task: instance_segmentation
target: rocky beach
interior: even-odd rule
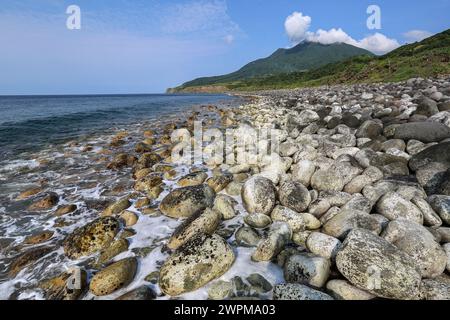
[[[346,85],[289,90],[254,92],[242,95],[247,101],[236,107],[206,105],[156,123],[144,123],[93,141],[77,141],[61,145],[59,150],[28,162],[26,166],[8,171],[8,179],[20,179],[21,183],[10,187],[7,202],[0,204],[1,222],[4,234],[0,240],[0,293],[2,299],[89,300],[94,299],[142,300],[165,299],[361,300],[382,299],[411,300],[450,300],[450,77],[416,78],[398,83]],[[193,150],[198,123],[205,130],[212,129],[215,137],[233,135],[234,144],[202,137],[201,150],[209,155],[191,163],[178,163],[174,157],[176,149]],[[7,207],[24,212],[20,225],[8,217]],[[174,131],[188,138],[180,142],[173,138]]]

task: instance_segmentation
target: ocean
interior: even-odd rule
[[[224,95],[153,94],[149,95],[105,95],[65,96],[0,96],[0,160],[14,157],[23,152],[39,150],[46,146],[58,144],[100,132],[104,132],[127,125],[144,121],[153,121],[165,115],[175,115],[195,105],[219,104],[236,102],[237,98]]]

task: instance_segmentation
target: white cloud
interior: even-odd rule
[[[359,41],[357,46],[378,54],[381,54],[389,52],[399,47],[400,45],[397,40],[391,39],[380,33],[376,33],[369,36]]]
[[[349,35],[341,28],[333,28],[327,31],[327,30],[320,29],[315,32],[308,31],[312,20],[309,16],[305,16],[299,12],[295,12],[287,18],[285,22],[285,26],[286,32],[289,38],[294,45],[304,40],[325,44],[340,43],[345,43],[365,49],[377,54],[382,54],[393,50],[400,46],[397,40],[391,39],[380,33],[376,33],[368,36],[360,40],[356,40]]]
[[[313,42],[318,42],[324,44],[329,44],[338,42],[342,43],[346,43],[356,45],[357,42],[353,39],[346,33],[340,28],[338,29],[333,28],[328,31],[320,29],[315,32],[307,32],[306,40]]]
[[[311,19],[309,16],[305,16],[300,12],[293,12],[285,21],[285,29],[287,34],[289,38],[293,43],[297,43],[305,39],[307,31],[309,28],[311,23]]]
[[[424,40],[424,39],[429,37],[432,36],[432,33],[422,30],[412,30],[403,34],[403,35],[408,42],[415,42]]]

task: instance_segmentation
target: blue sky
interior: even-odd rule
[[[163,92],[167,88],[200,76],[216,75],[230,72],[255,59],[267,56],[280,47],[289,47],[305,39],[324,43],[345,42],[366,48],[377,53],[389,51],[402,44],[423,38],[450,28],[450,0],[409,1],[371,0],[324,1],[268,0],[68,0],[0,0],[0,94],[81,94],[104,93],[142,93]],[[81,30],[68,30],[66,26],[66,8],[73,4],[81,8]],[[366,23],[369,16],[366,12],[368,5],[377,5],[381,10],[381,30],[368,30]]]

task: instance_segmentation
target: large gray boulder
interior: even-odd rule
[[[441,141],[450,137],[450,128],[444,125],[439,123],[427,122],[413,122],[399,125],[395,130],[394,138],[396,139],[409,140],[413,139],[427,143],[433,142],[437,142]]]
[[[160,271],[159,286],[164,293],[171,296],[177,296],[187,292],[193,291],[201,287],[225,273],[234,264],[235,256],[233,250],[225,240],[219,236],[215,234],[211,236],[199,233],[182,246],[165,262]]]
[[[352,284],[377,296],[390,299],[417,299],[419,294],[419,289],[421,280],[421,276],[416,267],[416,263],[410,256],[382,238],[365,229],[354,229],[348,235],[336,257],[336,264],[338,269],[345,278],[349,280]]]
[[[446,267],[447,261],[447,257],[444,250],[435,240],[434,236],[423,226],[409,220],[402,218],[396,220],[389,223],[387,227],[383,232],[381,236],[388,241],[406,253],[413,258],[420,270],[422,277],[427,278],[434,278],[442,274]]]

